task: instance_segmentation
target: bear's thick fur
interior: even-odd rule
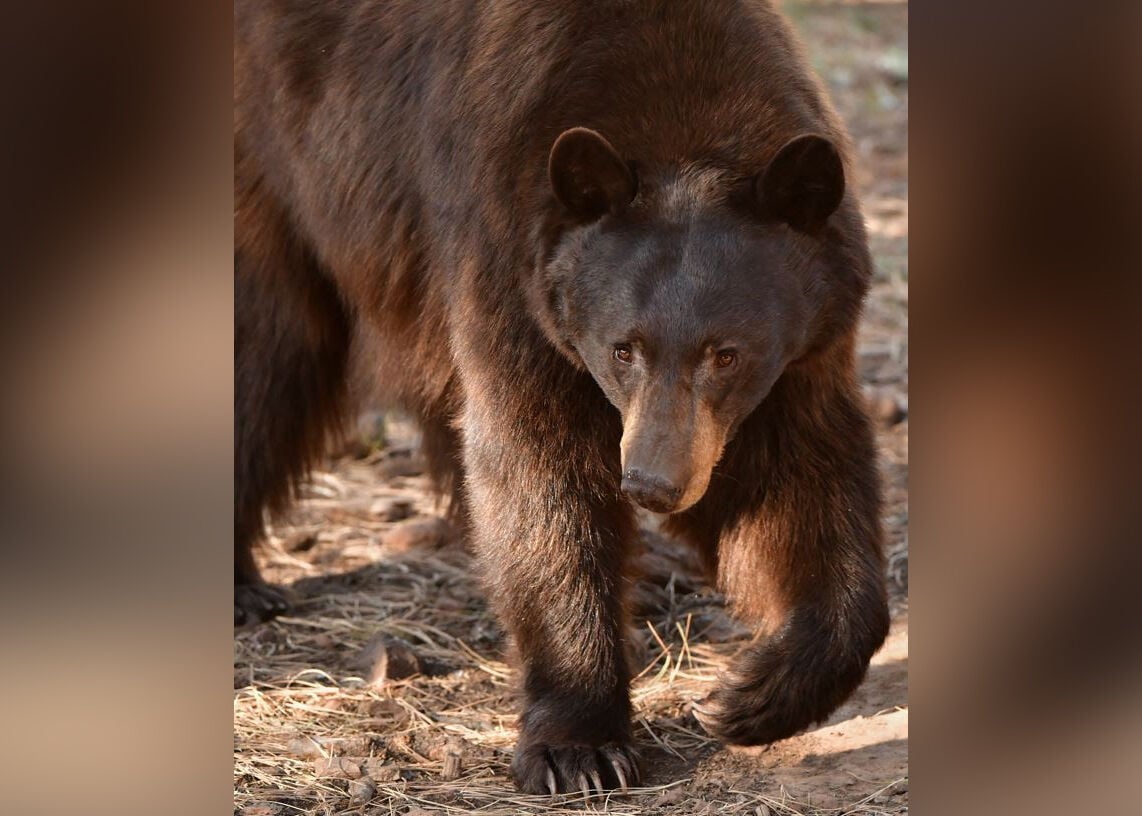
[[[724,685],[694,710],[709,730],[736,744],[765,744],[825,718],[860,682],[889,625],[883,582],[876,453],[854,375],[854,332],[872,269],[861,217],[846,180],[847,138],[785,24],[767,2],[738,0],[496,0],[430,3],[419,0],[237,0],[235,45],[236,621],[264,618],[283,608],[280,593],[260,581],[249,550],[262,533],[263,512],[282,508],[344,409],[349,354],[367,361],[385,395],[420,418],[433,473],[462,508],[494,604],[518,651],[525,701],[512,771],[523,791],[621,788],[637,779],[622,632],[624,578],[637,537],[632,502],[669,515],[668,528],[698,546],[740,614],[758,626],[759,638],[733,665]]]

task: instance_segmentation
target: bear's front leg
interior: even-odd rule
[[[724,684],[693,710],[710,732],[733,744],[756,745],[784,738],[828,717],[863,680],[871,657],[886,637],[889,621],[883,573],[879,483],[872,432],[856,392],[846,376],[831,378],[825,366],[789,370],[729,448],[706,497],[692,513],[675,523],[717,553],[719,581],[739,614],[759,625],[762,637],[735,659]]]
[[[518,393],[498,404],[469,403],[465,412],[465,462],[474,540],[491,601],[514,642],[522,674],[524,705],[512,768],[517,785],[529,794],[623,789],[637,781],[638,770],[631,744],[629,671],[624,659],[622,590],[624,561],[635,530],[631,509],[619,495],[618,420],[606,406],[584,406],[581,398],[559,394],[560,383],[553,383],[531,399]],[[552,405],[577,406],[574,416],[559,415]]]

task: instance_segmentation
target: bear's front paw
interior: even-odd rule
[[[703,700],[692,704],[691,712],[707,732],[729,744],[746,745],[762,745],[790,736],[808,724],[800,714],[792,709],[794,703],[764,684],[754,688],[731,685],[713,692]]]
[[[791,638],[784,638],[747,651],[737,659],[719,689],[691,707],[693,714],[708,732],[728,743],[742,745],[760,745],[783,739],[827,718],[849,695],[863,678],[869,658],[855,652],[831,654],[812,639],[802,644]]]
[[[793,735],[827,716],[833,705],[827,688],[810,677],[799,677],[787,670],[789,665],[772,665],[772,653],[748,654],[723,680],[723,686],[690,709],[706,731],[724,742],[736,745],[764,745]]]
[[[582,793],[586,796],[616,789],[626,791],[629,786],[637,784],[639,775],[636,754],[631,746],[615,743],[595,747],[584,745],[549,745],[541,743],[519,745],[513,759],[512,770],[517,785],[523,792],[533,794]]]

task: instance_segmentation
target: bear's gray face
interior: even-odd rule
[[[844,190],[843,167],[834,146],[820,136],[801,136],[787,143],[749,184],[743,201],[687,199],[656,205],[653,190],[636,202],[640,180],[604,137],[593,131],[577,127],[562,134],[551,149],[548,172],[553,193],[575,224],[565,231],[543,269],[547,326],[560,346],[584,365],[622,417],[622,490],[638,504],[654,512],[681,512],[702,498],[727,441],[745,418],[760,404],[788,364],[805,352],[814,313],[808,292],[824,283],[807,236],[819,231],[841,202]]]
[[[743,419],[759,405],[788,363],[803,352],[811,314],[799,275],[791,274],[781,230],[713,220],[680,226],[657,223],[623,224],[618,219],[598,228],[567,249],[574,258],[557,256],[558,289],[563,335],[622,417],[622,488],[634,501],[654,512],[680,512],[702,498],[724,446]]]

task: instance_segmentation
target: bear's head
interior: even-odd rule
[[[702,498],[725,446],[743,420],[760,405],[786,367],[809,349],[828,274],[820,257],[828,219],[840,205],[844,192],[844,169],[836,148],[825,138],[810,134],[790,140],[755,176],[733,180],[694,168],[644,178],[599,133],[581,127],[563,132],[551,149],[547,174],[565,225],[542,263],[546,328],[566,354],[587,369],[622,417],[622,490],[641,506],[656,512],[681,512]]]

